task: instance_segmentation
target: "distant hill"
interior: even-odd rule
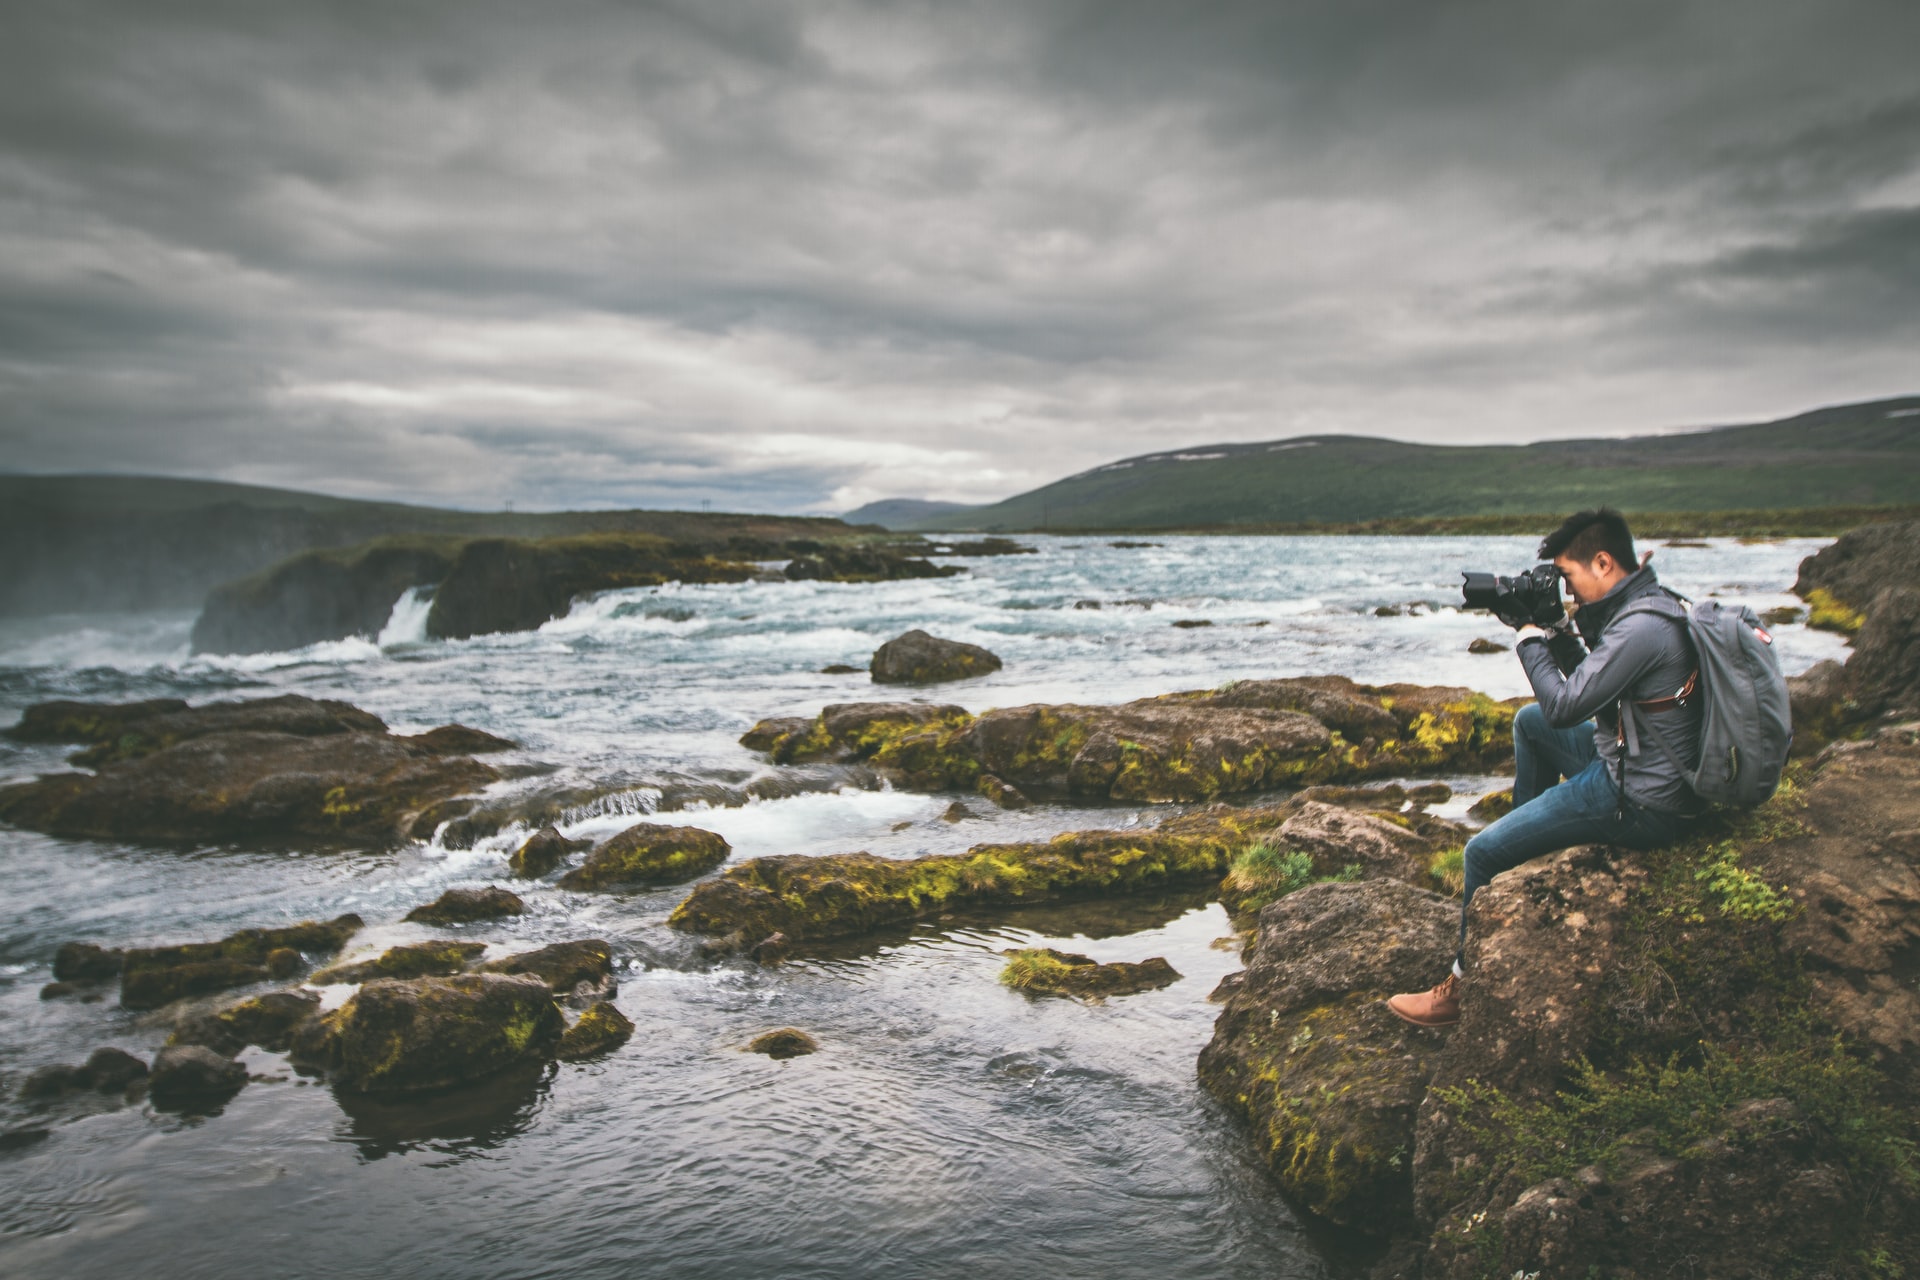
[[[892,530],[913,528],[919,522],[933,519],[955,517],[981,508],[973,505],[941,501],[896,498],[872,502],[843,514],[841,519],[850,525],[873,524]]]
[[[919,530],[1043,531],[1208,528],[1557,512],[1606,503],[1628,511],[1690,512],[1920,504],[1920,396],[1821,409],[1775,422],[1651,436],[1543,442],[1524,446],[1431,446],[1364,437],[1322,435],[1267,442],[1195,446],[1120,459],[992,505],[926,518],[901,527]]]
[[[486,513],[354,500],[289,490],[166,477],[0,475],[0,616],[197,607],[214,584],[245,576],[303,550],[346,546],[391,534],[542,537],[599,532],[651,533],[704,547],[735,549],[752,556],[754,544],[851,536],[854,531],[838,519],[658,511]]]

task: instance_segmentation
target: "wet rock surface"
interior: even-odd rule
[[[957,565],[936,565],[924,558],[881,547],[854,545],[816,545],[786,564],[784,578],[793,581],[870,582],[949,577],[965,571]]]
[[[1198,1067],[1203,1088],[1246,1122],[1287,1198],[1326,1220],[1372,1233],[1405,1221],[1413,1199],[1410,1165],[1417,1113],[1445,1033],[1411,1027],[1384,1009],[1387,994],[1430,987],[1443,974],[1453,952],[1459,907],[1447,899],[1392,879],[1311,885],[1263,908],[1246,972],[1231,989]]]
[[[285,1051],[297,1029],[320,1013],[319,993],[300,990],[271,992],[215,1011],[194,1015],[179,1023],[169,1039],[168,1044],[201,1045],[230,1058],[252,1044],[274,1052]]]
[[[562,835],[553,826],[545,826],[527,839],[509,858],[509,873],[516,878],[537,879],[550,873],[564,862],[571,853],[590,846],[591,841],[570,839]]]
[[[613,985],[612,946],[604,940],[583,939],[554,944],[487,962],[480,967],[482,972],[512,975],[531,975],[545,982],[554,994],[567,995],[585,987],[598,996],[611,995]]]
[[[200,1045],[170,1045],[160,1050],[151,1066],[147,1094],[158,1107],[189,1110],[218,1105],[244,1087],[249,1079],[243,1065]]]
[[[121,1005],[135,1009],[154,1008],[185,996],[198,995],[272,979],[274,966],[284,970],[284,964],[270,965],[282,953],[291,953],[297,965],[306,954],[330,954],[339,950],[364,923],[358,915],[347,914],[326,922],[310,921],[284,928],[243,930],[216,942],[126,950],[121,979]]]
[[[390,735],[378,719],[346,704],[289,696],[247,702],[216,704],[144,718],[118,717],[121,707],[97,708],[114,729],[99,728],[77,760],[99,772],[55,774],[0,790],[0,819],[49,834],[164,842],[309,843],[390,847],[409,838],[416,819],[430,806],[498,779],[497,770],[468,756],[446,754],[431,741]],[[75,733],[85,725],[68,703],[59,718]]]
[[[813,1036],[796,1028],[783,1028],[756,1036],[747,1046],[748,1051],[762,1054],[777,1060],[785,1060],[818,1052],[819,1045]]]
[[[812,722],[763,721],[741,741],[765,747],[776,764],[818,759],[867,761],[896,784],[917,790],[976,789],[985,775],[1024,794],[1094,796],[1127,801],[1190,802],[1224,795],[1440,769],[1491,770],[1511,759],[1511,717],[1522,699],[1499,703],[1467,689],[1405,685],[1361,686],[1340,676],[1238,682],[1220,690],[1168,695],[1115,706],[1052,704],[996,709],[975,717],[960,708],[884,703],[831,705]]]
[[[1139,962],[1100,963],[1084,955],[1047,948],[1030,948],[1003,952],[1011,958],[1000,976],[1003,984],[1030,994],[1101,998],[1126,995],[1163,988],[1182,979],[1164,957],[1152,957]]]
[[[418,536],[380,539],[357,547],[311,551],[296,555],[249,576],[217,585],[209,592],[192,633],[193,653],[237,654],[289,650],[357,635],[373,637],[383,629],[397,601],[409,588],[437,583],[445,577],[461,542],[456,538]]]
[[[630,1039],[634,1031],[634,1024],[611,1003],[603,1001],[592,1004],[563,1035],[557,1047],[557,1057],[564,1061],[576,1061],[602,1055],[620,1047]]]
[[[94,1051],[82,1065],[54,1064],[38,1068],[29,1074],[19,1087],[19,1097],[32,1101],[44,1101],[58,1098],[66,1094],[83,1091],[104,1094],[122,1093],[147,1078],[150,1069],[145,1061],[119,1048],[103,1047]]]
[[[939,638],[917,628],[894,638],[875,650],[870,663],[871,678],[875,683],[898,684],[923,684],[947,682],[975,677],[1001,669],[1002,659],[981,646]]]
[[[426,942],[396,946],[367,961],[331,967],[316,972],[310,979],[315,985],[363,983],[378,978],[411,978],[435,975],[449,975],[462,972],[470,962],[486,950],[485,943],[450,940],[433,940]]]
[[[718,834],[693,827],[640,823],[621,832],[594,848],[584,864],[562,876],[558,883],[563,889],[599,891],[680,883],[699,877],[724,863],[732,849]]]
[[[416,907],[403,918],[408,921],[438,925],[459,924],[522,915],[526,907],[519,895],[499,886],[487,886],[482,888],[457,888],[448,890],[433,902]]]
[[[342,1008],[304,1025],[294,1039],[295,1060],[324,1070],[337,1089],[365,1093],[416,1093],[444,1089],[480,1080],[511,1068],[551,1058],[565,1030],[565,1021],[546,983],[534,977],[489,972],[407,980],[381,979],[367,983]]]

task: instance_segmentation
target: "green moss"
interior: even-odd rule
[[[1428,865],[1429,873],[1441,890],[1451,896],[1458,897],[1464,893],[1464,847],[1455,847],[1439,851],[1431,858]]]
[[[1032,948],[1014,952],[998,978],[1002,984],[1017,990],[1033,988],[1058,989],[1064,987],[1074,968],[1061,954],[1049,948]]]
[[[1806,625],[1812,628],[1823,629],[1850,635],[1857,633],[1865,623],[1865,614],[1846,605],[1825,588],[1814,588],[1806,597],[1809,609]]]

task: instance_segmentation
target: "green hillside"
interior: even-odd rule
[[[346,499],[311,493],[210,481],[140,476],[0,476],[0,616],[199,607],[210,588],[309,549],[349,546],[396,533],[539,538],[603,532],[647,533],[718,550],[730,547],[748,555],[757,544],[851,536],[856,532],[837,519],[639,510],[571,512],[472,512]]]
[[[1817,410],[1781,421],[1668,435],[1545,442],[1521,446],[1434,446],[1352,436],[1309,436],[1280,441],[1188,447],[1115,461],[993,505],[926,519],[909,527],[922,530],[1128,530],[1351,523],[1385,520],[1566,511],[1605,503],[1627,511],[1704,512],[1735,510],[1905,506],[1920,503],[1920,396]]]

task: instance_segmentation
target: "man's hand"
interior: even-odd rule
[[[1545,629],[1538,625],[1530,624],[1517,629],[1516,638],[1516,645],[1520,642],[1530,638],[1546,639],[1548,634]]]

